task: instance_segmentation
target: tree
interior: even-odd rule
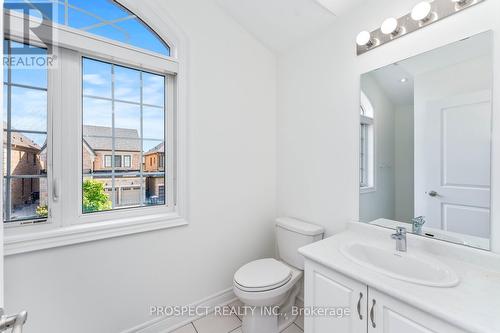
[[[46,205],[39,205],[36,209],[36,213],[39,217],[46,218],[48,217],[48,206]]]
[[[98,181],[92,180],[85,180],[83,184],[83,209],[85,213],[107,210],[112,209],[112,204],[107,194],[105,193],[104,184]]]

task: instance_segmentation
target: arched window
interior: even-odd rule
[[[360,101],[360,169],[359,173],[360,179],[360,188],[363,190],[369,190],[373,189],[375,185],[374,168],[374,109],[371,102],[364,92],[361,92]]]
[[[99,223],[143,231],[148,228],[128,227],[137,223],[158,229],[158,222],[177,218],[175,225],[179,224],[177,210],[177,141],[176,92],[179,64],[171,55],[171,47],[141,19],[116,1],[96,0],[56,0],[39,2],[34,0],[7,0],[4,4],[4,17],[6,24],[4,32],[4,115],[4,222],[10,225],[30,225],[39,230],[66,229],[73,234],[75,225],[86,224],[100,230]],[[14,228],[12,234],[23,233],[22,228]],[[31,160],[24,156],[35,156]]]
[[[60,25],[66,26],[109,39],[124,43],[167,56],[171,56],[170,46],[164,41],[143,21],[116,1],[110,0],[48,0],[41,1],[31,0],[27,1],[23,0],[6,0],[5,2],[8,9],[11,4],[29,4],[31,8],[30,13],[31,16],[45,19]],[[14,5],[12,9],[22,13],[27,7],[23,6],[17,7]],[[46,6],[47,3],[51,3],[51,6]]]

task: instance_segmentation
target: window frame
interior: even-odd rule
[[[165,113],[164,118],[164,136],[160,142],[166,143],[166,141],[173,142],[174,125],[170,127],[166,125],[175,124],[174,119],[171,115],[175,112],[173,104],[169,105],[169,100],[173,94],[173,85],[166,86],[169,82],[169,75],[164,73],[154,72],[145,66],[139,67],[128,64],[121,63],[117,63],[101,58],[97,58],[80,53],[81,63],[80,69],[82,69],[84,60],[98,61],[106,64],[113,65],[163,77],[165,86],[164,94],[163,109]],[[120,210],[130,211],[139,209],[148,210],[152,208],[166,205],[170,207],[175,206],[175,202],[170,200],[163,204],[146,205],[134,207],[121,208],[115,205],[115,197],[112,197],[117,193],[118,187],[111,191],[113,204],[113,208],[109,210],[83,213],[83,216],[94,214],[103,214],[107,212],[116,212]],[[114,157],[114,167],[110,166],[113,175],[112,180],[113,184],[115,183],[114,179],[116,172],[123,172],[126,168],[124,165],[124,158],[126,155],[119,151],[111,152]],[[165,170],[162,178],[169,184],[174,182],[173,178],[168,176]],[[82,87],[81,92],[81,97],[86,98],[105,99],[100,97],[84,95]],[[139,172],[141,179],[146,180],[148,175],[140,168]],[[150,141],[160,141],[155,139],[141,137],[139,142]],[[80,117],[81,127],[83,124],[83,106],[80,113]],[[153,106],[146,104],[141,104],[147,107],[161,108],[159,105]],[[121,103],[131,103],[112,98],[110,99]],[[174,193],[174,188],[169,188],[170,193]],[[169,148],[172,152],[176,150],[173,146]],[[132,165],[132,155],[128,155],[130,159]],[[145,194],[145,188],[141,187],[141,196],[143,189]],[[148,214],[147,210],[142,214]],[[82,196],[79,201],[83,201]],[[80,195],[83,191],[80,189]],[[145,154],[144,150],[141,154]],[[80,175],[83,179],[83,174]]]
[[[49,217],[31,218],[12,220],[8,222],[3,221],[4,215],[3,217],[4,200],[6,201],[13,195],[5,196],[4,185],[8,183],[10,185],[13,179],[21,179],[21,188],[22,196],[25,196],[25,187],[26,179],[31,179],[30,184],[32,189],[32,179],[34,178],[47,180],[47,192],[50,193],[50,179],[52,171],[50,167],[47,165],[47,168],[45,176],[39,175],[35,177],[30,177],[30,175],[23,175],[27,177],[20,178],[13,175],[4,174],[3,179],[10,178],[10,182],[1,182],[2,204],[2,214],[0,214],[5,228],[16,226],[20,226],[47,223]],[[46,133],[42,134],[42,131],[33,130],[33,131],[22,129],[18,131],[13,130],[8,123],[8,130],[3,129],[3,132],[7,132],[7,136],[17,133],[23,134],[24,133],[38,134],[46,135],[47,145],[48,148],[50,142],[49,131],[51,131],[51,116],[49,111],[50,105],[49,90],[49,82],[48,71],[47,74],[47,85],[45,88],[26,85],[21,85],[11,82],[9,78],[3,78],[2,84],[8,83],[8,92],[11,93],[13,87],[45,91],[47,99],[47,110],[46,121],[47,119]],[[8,157],[8,150],[5,150],[4,145],[8,146],[10,141],[8,137],[5,143],[2,135],[2,158],[5,158],[5,163],[1,163],[7,165],[11,162]],[[27,163],[30,163],[30,153],[19,151],[18,159],[21,161],[25,158]],[[3,40],[8,39],[12,42],[24,43],[22,39],[14,38],[7,38],[5,35]],[[47,148],[47,163],[49,164],[52,158],[52,152]],[[35,46],[46,50],[46,46],[40,43],[33,43],[33,46]],[[35,165],[37,161],[35,157],[32,161]],[[3,95],[3,88],[2,90],[2,98],[8,98]],[[2,107],[2,118],[4,111]],[[11,44],[9,41],[9,48]]]
[[[6,224],[5,251],[6,255],[21,253],[147,231],[187,225],[185,154],[186,145],[185,136],[185,110],[185,92],[180,93],[179,86],[186,90],[185,73],[179,69],[186,59],[173,58],[175,47],[171,40],[166,40],[171,49],[171,57],[161,55],[65,26],[54,24],[57,44],[53,49],[57,59],[63,59],[57,68],[49,70],[49,110],[48,139],[49,153],[53,155],[48,166],[53,175],[48,175],[50,213],[47,222],[25,226]],[[172,204],[166,206],[140,207],[130,210],[109,211],[84,216],[81,209],[81,176],[82,172],[81,149],[81,117],[82,111],[81,102],[78,111],[62,120],[61,110],[71,105],[71,97],[81,101],[82,92],[81,83],[81,66],[83,57],[87,57],[166,76],[166,101],[165,106],[167,127],[166,148],[172,156],[168,160],[166,168],[169,172],[166,187],[167,198],[172,198]],[[23,41],[23,17],[16,12],[3,13],[10,16],[11,24],[8,31],[4,31],[4,38]],[[73,75],[73,81],[68,80],[72,92],[63,97],[57,89],[64,76],[68,76],[67,65],[78,70],[79,75]],[[70,118],[77,119],[78,133],[72,135],[69,140],[61,140],[70,130],[61,125],[69,123]],[[79,157],[68,167],[61,167],[70,158],[62,153],[74,148],[76,143],[79,148],[77,153]],[[36,36],[30,33],[30,44],[45,46]],[[72,181],[79,186],[68,186]]]
[[[358,170],[359,174],[359,184],[358,184],[361,194],[375,192],[376,190],[376,146],[375,133],[376,129],[375,122],[375,111],[368,97],[361,91],[360,111],[359,142],[359,166]]]

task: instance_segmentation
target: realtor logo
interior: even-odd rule
[[[4,29],[14,42],[4,44],[4,58],[3,62],[4,66],[14,67],[17,69],[46,69],[55,65],[55,58],[52,51],[54,41],[54,36],[53,19],[55,16],[56,6],[54,3],[45,1],[28,1],[20,3],[4,3],[4,11],[10,14],[5,16]]]

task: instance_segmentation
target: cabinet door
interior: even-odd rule
[[[315,313],[305,313],[305,332],[310,333],[366,333],[367,329],[367,286],[351,279],[345,276],[331,271],[317,264],[310,262],[306,262],[305,273],[305,310],[310,311],[315,310]]]
[[[410,306],[391,297],[377,291],[369,287],[368,310],[368,333],[461,333],[466,332],[433,316]]]

